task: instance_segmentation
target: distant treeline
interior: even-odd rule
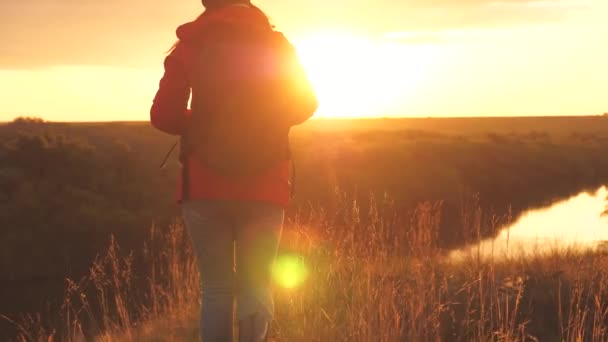
[[[443,201],[443,220],[438,239],[444,248],[461,247],[470,236],[462,228],[462,213],[481,209],[481,220],[490,223],[492,214],[504,215],[510,212],[514,218],[527,208],[542,206],[586,189],[591,190],[608,183],[608,119],[601,117],[586,118],[456,119],[419,119],[360,121],[316,121],[293,131],[292,142],[297,169],[296,199],[289,211],[290,215],[321,207],[333,215],[340,215],[340,193],[356,201],[361,210],[365,210],[370,199],[382,200],[386,193],[406,213],[421,201]],[[0,283],[12,288],[0,291],[0,303],[13,303],[0,306],[0,311],[39,311],[47,297],[32,298],[28,304],[17,292],[41,293],[36,285],[57,291],[49,296],[60,295],[65,276],[76,278],[85,273],[92,260],[107,244],[112,234],[127,249],[139,250],[151,224],[164,228],[180,215],[174,197],[178,164],[174,153],[166,170],[159,170],[159,163],[176,139],[156,131],[146,123],[69,124],[44,122],[36,119],[19,119],[0,128]],[[494,233],[489,223],[483,234],[487,236]],[[59,286],[47,285],[54,280]]]

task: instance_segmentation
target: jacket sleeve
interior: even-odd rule
[[[288,71],[290,75],[290,85],[292,88],[291,94],[287,101],[288,115],[291,125],[299,125],[312,117],[318,108],[318,100],[304,68],[297,55],[296,49],[288,42],[286,55]]]
[[[156,128],[166,133],[174,135],[183,135],[185,131],[190,112],[188,109],[188,104],[190,97],[191,87],[187,72],[186,57],[189,52],[185,44],[179,43],[176,47],[165,60],[164,65],[164,75],[160,81],[159,88],[153,102],[150,113],[150,120],[152,125]]]

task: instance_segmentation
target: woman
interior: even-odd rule
[[[169,134],[182,136],[182,173],[178,194],[178,198],[182,205],[184,220],[190,234],[199,266],[203,296],[201,315],[201,337],[205,342],[233,341],[233,299],[237,302],[239,341],[266,341],[274,313],[274,305],[271,293],[271,268],[277,253],[285,211],[290,198],[289,169],[289,155],[266,149],[272,158],[261,168],[235,176],[209,162],[208,154],[227,155],[227,143],[221,139],[231,135],[233,144],[250,138],[249,146],[273,133],[254,131],[277,126],[270,122],[267,115],[264,124],[256,125],[254,121],[245,125],[246,120],[255,120],[268,111],[268,104],[282,101],[284,116],[272,119],[281,122],[279,126],[287,128],[302,123],[314,114],[317,107],[317,100],[291,45],[286,49],[295,63],[288,78],[298,79],[298,86],[292,88],[288,97],[285,89],[269,88],[255,102],[242,100],[236,101],[228,94],[233,90],[217,74],[225,65],[207,63],[201,68],[201,52],[216,48],[218,40],[229,39],[225,32],[243,32],[242,37],[275,37],[276,33],[265,14],[246,0],[202,0],[206,10],[199,18],[178,28],[177,34],[179,41],[164,62],[165,71],[151,110],[151,122],[154,127]],[[238,134],[217,134],[220,140],[206,139],[206,148],[193,148],[191,142],[202,136],[210,136],[212,129],[197,129],[211,127],[223,118],[218,113],[227,106],[240,112],[256,113],[232,121]],[[252,71],[258,69],[257,64],[231,73],[231,77],[262,77]],[[245,60],[255,60],[252,52]],[[187,109],[192,94],[192,110]],[[252,103],[260,104],[257,112]],[[241,163],[237,170],[246,170]],[[242,107],[234,107],[234,103],[240,103]]]

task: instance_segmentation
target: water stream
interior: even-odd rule
[[[584,192],[568,199],[554,204],[544,209],[534,210],[525,213],[509,227],[501,231],[495,238],[484,240],[479,244],[463,249],[454,251],[449,255],[453,258],[460,258],[471,254],[475,255],[480,254],[485,257],[505,258],[547,254],[566,249],[587,250],[595,250],[601,252],[608,252],[608,216],[603,214],[607,207],[607,200],[608,190],[605,186],[592,193]]]

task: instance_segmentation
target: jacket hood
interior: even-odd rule
[[[238,5],[232,5],[205,12],[193,21],[179,26],[176,33],[180,41],[186,41],[197,40],[203,36],[211,27],[226,26],[237,28],[242,28],[264,30],[273,30],[268,19],[261,10],[250,5]]]

